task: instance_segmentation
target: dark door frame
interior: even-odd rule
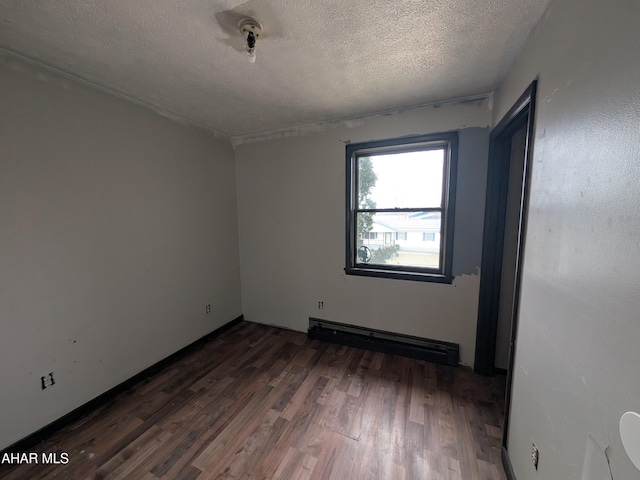
[[[488,376],[494,373],[495,352],[502,267],[509,172],[511,157],[511,141],[513,134],[526,126],[526,142],[518,227],[514,292],[512,300],[512,320],[505,400],[505,413],[503,437],[503,446],[506,446],[511,394],[512,372],[514,359],[522,264],[523,258],[530,176],[537,80],[531,84],[493,130],[491,132],[485,208],[479,303],[474,371]]]

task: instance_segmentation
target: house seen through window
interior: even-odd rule
[[[347,145],[347,263],[346,274],[378,276],[442,282],[451,281],[451,263],[457,151],[457,132]]]

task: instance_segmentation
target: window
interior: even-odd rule
[[[439,134],[394,139],[346,145],[347,176],[346,227],[346,274],[442,282],[451,282],[455,186],[458,138],[457,131]]]
[[[436,235],[434,232],[428,233],[430,232],[423,232],[422,236],[422,240],[425,241],[434,242],[436,239]]]

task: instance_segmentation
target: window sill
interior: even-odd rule
[[[448,284],[453,284],[453,277],[445,275],[439,274],[422,272],[402,271],[381,269],[353,267],[344,268],[347,275],[365,276],[414,281]]]

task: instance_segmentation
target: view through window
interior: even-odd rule
[[[408,274],[410,278],[425,280],[448,277],[450,266],[454,187],[451,174],[455,167],[457,134],[443,134],[437,138],[433,136],[349,145],[347,149],[347,164],[348,179],[347,206],[348,232],[347,273],[381,276],[396,276],[400,274]]]

